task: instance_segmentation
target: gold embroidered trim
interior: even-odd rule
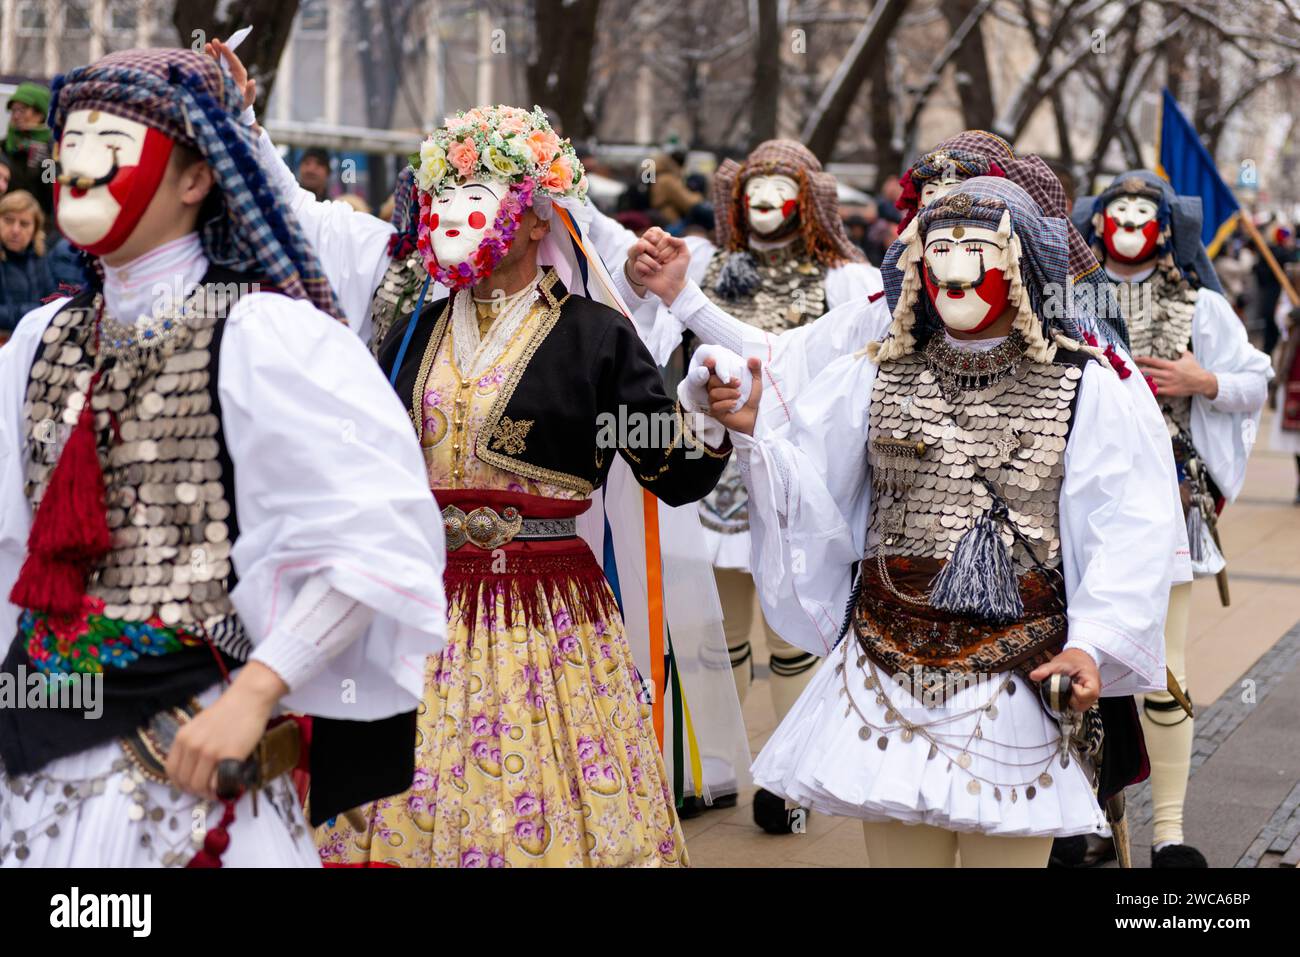
[[[548,268],[540,284],[541,299],[545,304],[545,313],[536,323],[522,353],[503,383],[477,438],[475,452],[479,459],[486,463],[527,478],[590,495],[594,489],[591,483],[578,476],[530,464],[489,448],[501,424],[505,409],[537,350],[559,320],[563,304],[568,300],[569,294],[557,301],[551,289],[559,279],[554,270]]]
[[[449,324],[451,301],[450,295],[432,331],[418,370],[415,380],[410,409],[410,415],[418,438],[422,438],[423,422],[422,410],[423,406],[425,385],[442,339]]]
[[[675,412],[681,429],[681,433],[689,445],[700,448],[706,455],[718,459],[727,459],[731,453],[730,447],[720,450],[716,450],[711,447],[695,433],[678,401],[675,406]]]
[[[507,454],[516,455],[525,451],[526,445],[526,436],[534,424],[534,420],[521,420],[517,422],[505,416],[497,426],[489,443]]]

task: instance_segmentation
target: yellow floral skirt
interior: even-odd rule
[[[355,832],[341,816],[317,830],[317,842],[325,865],[431,867],[686,866],[687,855],[671,792],[640,681],[609,586],[584,541],[568,540],[512,543],[506,550],[507,574],[494,574],[492,555],[467,544],[448,555],[447,584],[449,620],[447,648],[427,661],[424,698],[419,708],[415,776],[411,790],[364,807],[367,830]]]

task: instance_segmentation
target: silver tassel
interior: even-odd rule
[[[1205,561],[1204,539],[1205,527],[1204,517],[1199,503],[1194,498],[1186,519],[1187,532],[1189,545],[1190,560],[1196,564]]]
[[[1008,623],[1022,618],[1024,611],[1018,579],[1012,557],[999,532],[999,524],[1007,519],[1006,505],[999,500],[993,505],[958,542],[952,556],[934,579],[930,599],[931,606],[938,610],[995,623]]]

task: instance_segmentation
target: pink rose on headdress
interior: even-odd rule
[[[448,159],[457,170],[462,178],[468,178],[473,172],[478,161],[478,151],[473,141],[469,139],[453,143],[448,150]]]
[[[541,180],[541,185],[546,189],[552,192],[561,193],[566,192],[571,186],[573,178],[573,169],[567,157],[560,155],[550,166],[548,171]]]
[[[505,134],[514,134],[525,133],[529,129],[528,114],[518,111],[503,114],[499,122],[499,130]]]
[[[555,156],[559,149],[559,137],[551,130],[536,130],[529,135],[525,142],[536,163],[544,168]]]

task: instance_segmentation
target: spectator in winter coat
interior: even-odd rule
[[[26,190],[15,190],[0,198],[0,333],[6,338],[24,315],[40,306],[42,301],[56,292],[57,286],[51,274],[45,252],[44,216],[38,201]]]

